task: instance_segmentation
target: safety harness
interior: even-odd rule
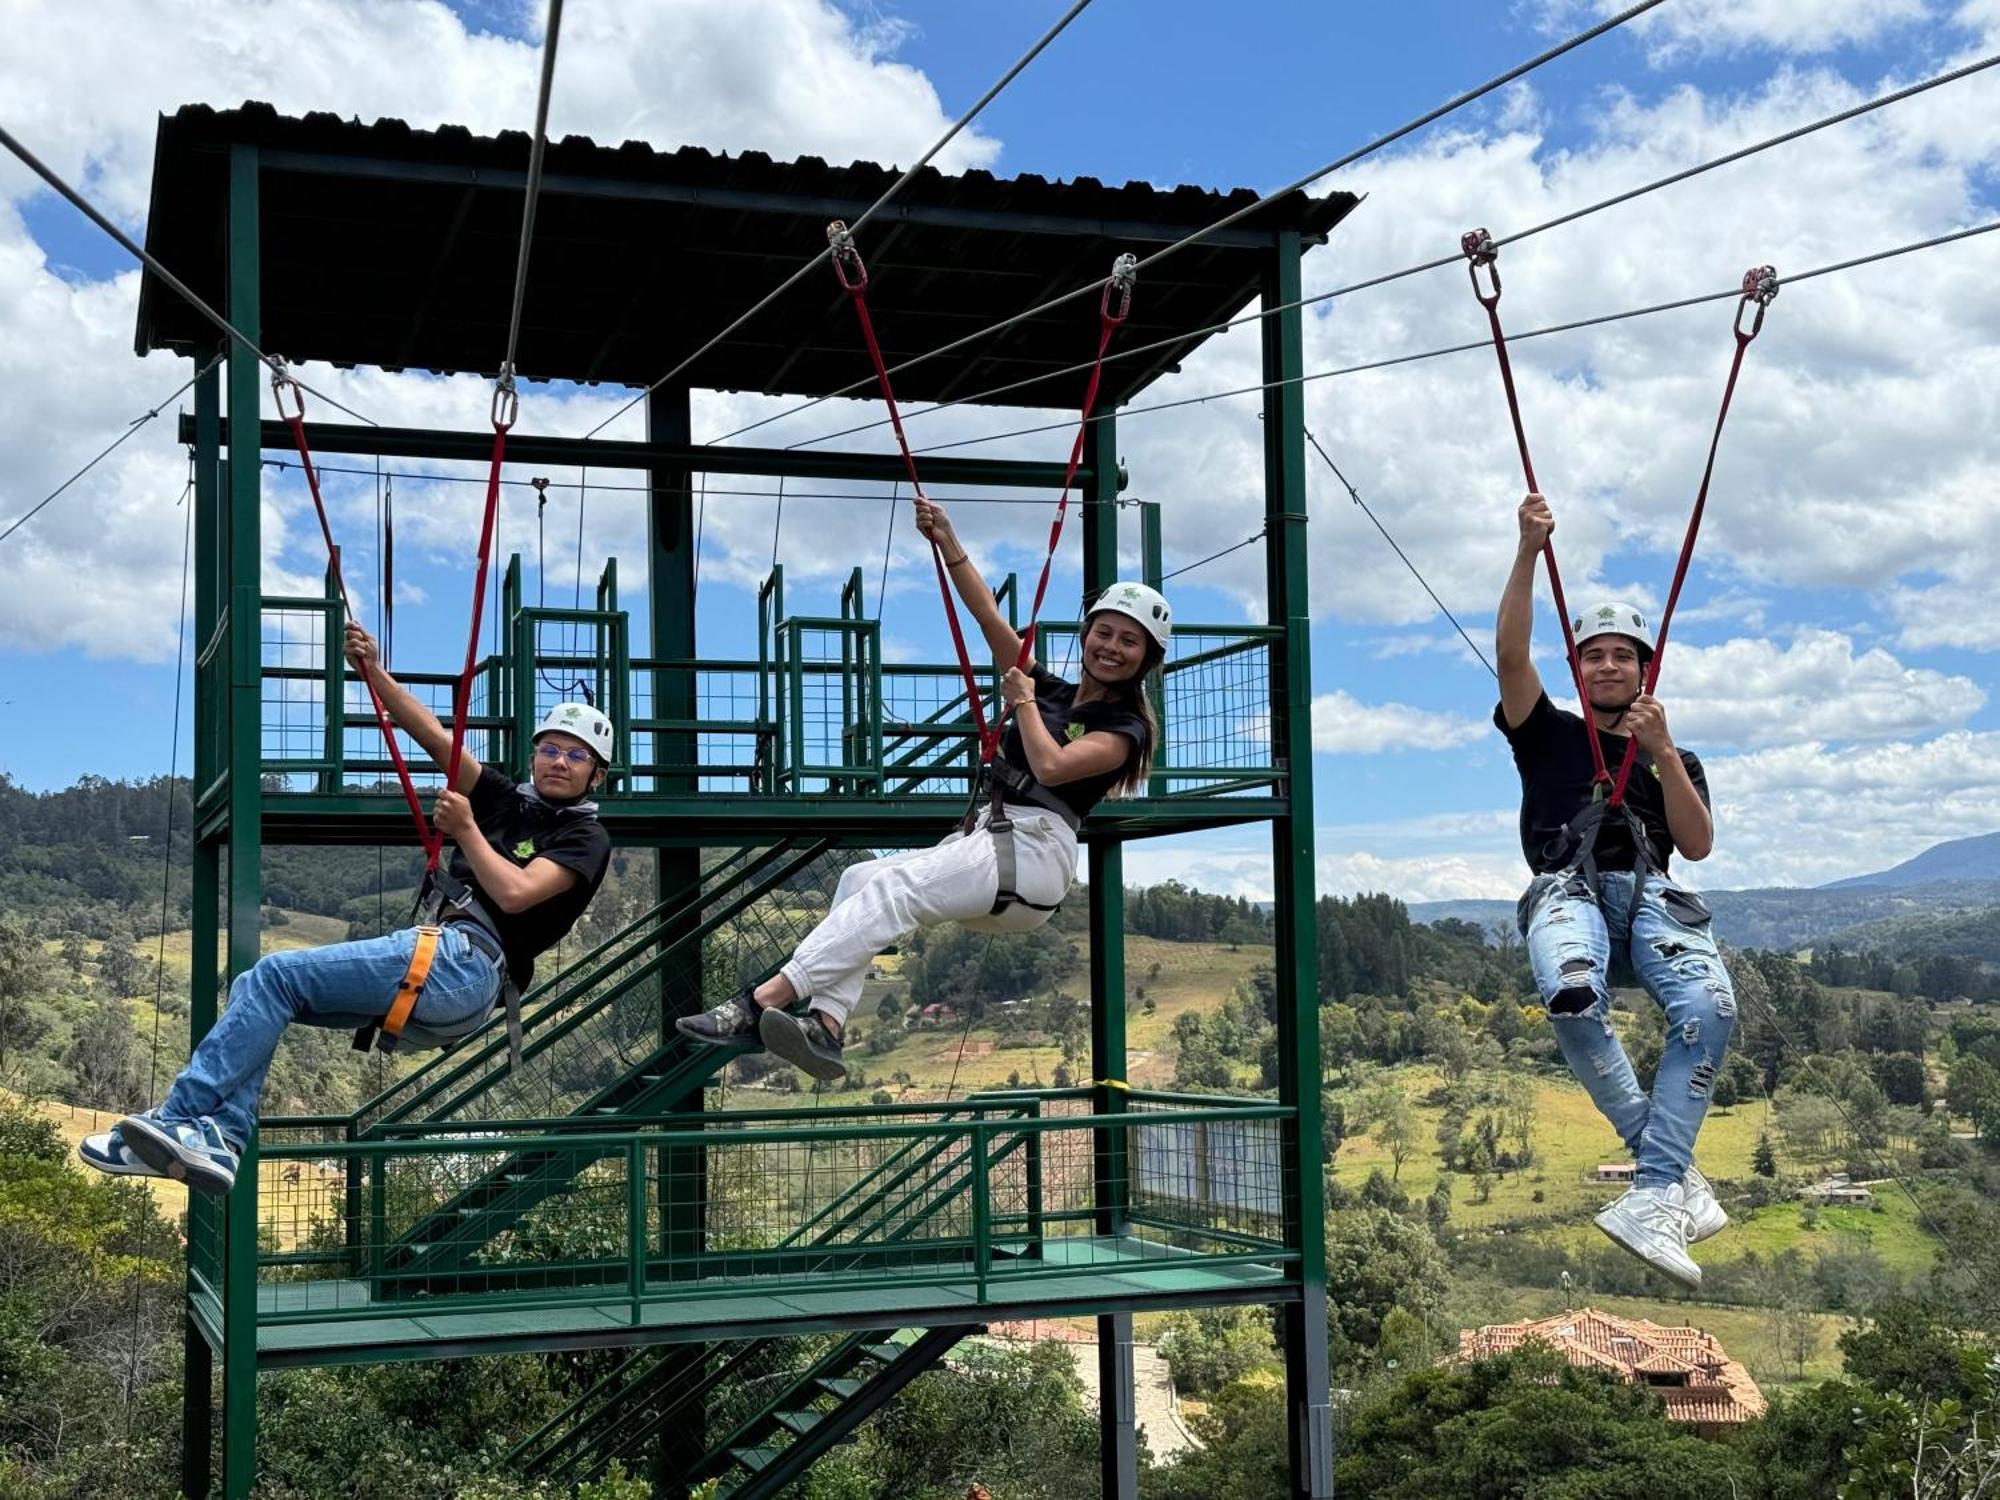
[[[1025,769],[1008,765],[998,754],[1010,705],[1000,705],[989,725],[939,542],[931,540],[934,568],[977,739],[979,763],[959,832],[968,835],[978,826],[982,800],[987,813],[985,826],[995,846],[999,880],[992,916],[1016,904],[1047,912],[1056,908],[1025,901],[1014,889],[1017,869],[1013,822],[1006,814],[1005,802],[1027,803],[1060,816],[1075,831],[1081,819]],[[1098,340],[1044,558],[1014,667],[1024,671],[1032,658],[1039,618],[1101,385],[1103,362],[1113,335],[1129,316],[1137,266],[1136,256],[1120,254],[1103,286],[1098,312]],[[868,273],[852,234],[843,221],[833,221],[827,229],[831,260],[839,286],[849,294],[915,498],[927,500],[867,303]]]
[[[1565,886],[1580,877],[1595,900],[1603,901],[1595,848],[1607,820],[1616,815],[1630,831],[1634,850],[1633,887],[1627,921],[1637,914],[1647,878],[1653,871],[1650,845],[1642,825],[1625,800],[1640,749],[1636,737],[1628,737],[1615,779],[1608,767],[1591,710],[1581,661],[1550,536],[1542,549],[1588,740],[1594,773],[1589,804],[1566,824],[1548,855],[1565,861],[1551,873]],[[1733,323],[1735,346],[1703,472],[1645,674],[1642,694],[1652,695],[1658,681],[1672,618],[1687,576],[1708,497],[1720,441],[1746,351],[1761,330],[1766,311],[1781,287],[1773,266],[1752,267],[1743,277]],[[1487,315],[1527,489],[1538,491],[1498,308],[1501,296],[1497,243],[1483,227],[1463,234],[1461,243],[1475,295]]]
[[[425,1027],[411,1020],[431,973],[443,927],[449,922],[468,922],[468,937],[502,963],[499,1001],[507,1009],[510,1066],[518,1064],[520,1047],[519,991],[508,974],[497,924],[471,889],[440,865],[444,839],[424,815],[416,786],[397,741],[394,724],[370,674],[363,672],[363,681],[402,791],[426,853],[426,866],[414,913],[418,937],[410,963],[399,982],[389,1011],[380,1022],[356,1030],[354,1049],[392,1051],[402,1040],[421,1047],[447,1047],[483,1024],[491,1011],[445,1027]],[[461,762],[493,542],[506,437],[519,411],[510,367],[497,381],[491,415],[494,435],[464,667],[457,683],[445,785],[455,789]],[[306,433],[304,391],[281,359],[271,359],[271,385],[280,416],[290,430],[301,461],[345,615],[354,615]]]

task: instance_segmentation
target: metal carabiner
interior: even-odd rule
[[[1115,258],[1111,274],[1104,285],[1100,308],[1101,316],[1114,327],[1122,324],[1129,315],[1132,293],[1137,277],[1137,257],[1130,253],[1124,253]],[[1118,298],[1115,311],[1113,305],[1114,292]]]
[[[840,286],[851,294],[866,290],[869,280],[868,273],[851,233],[843,221],[835,220],[828,225],[826,232],[832,262]]]
[[[1741,295],[1735,321],[1735,334],[1741,342],[1746,343],[1755,338],[1761,330],[1766,310],[1778,295],[1780,284],[1774,267],[1766,265],[1750,268],[1744,275],[1741,286]],[[1754,304],[1756,310],[1750,326],[1746,331],[1743,325],[1743,311]]]
[[[498,433],[510,430],[518,416],[518,400],[513,365],[505,364],[496,380],[491,412],[492,425]]]
[[[271,374],[271,386],[281,419],[290,422],[302,422],[305,414],[302,388],[297,380],[289,374],[288,366],[282,358],[274,355],[267,358]],[[291,393],[294,410],[286,411],[286,391]]]
[[[1501,296],[1501,282],[1497,264],[1498,247],[1489,232],[1484,227],[1468,231],[1461,236],[1461,251],[1467,257],[1469,274],[1477,299],[1489,310],[1497,306]],[[1482,286],[1479,273],[1482,267],[1487,270],[1491,286],[1490,296]]]

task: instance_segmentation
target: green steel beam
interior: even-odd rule
[[[648,654],[659,661],[692,661],[698,656],[695,580],[697,538],[692,470],[662,465],[649,471],[648,538],[649,549],[648,600],[651,618]],[[674,1267],[686,1263],[705,1246],[707,1153],[683,1147],[660,1150],[656,1164],[661,1188],[659,1247]],[[647,442],[662,448],[684,449],[692,445],[690,391],[684,384],[653,391],[646,401]],[[701,884],[702,849],[697,843],[656,852],[656,901],[665,902]],[[695,670],[679,667],[653,671],[653,714],[664,718],[693,719],[698,711]],[[701,944],[689,944],[686,990],[678,994],[662,984],[658,1036],[663,1045],[674,1039],[673,1020],[700,1007],[704,993]],[[654,764],[692,766],[700,758],[697,734],[657,733],[650,748]],[[659,932],[662,954],[699,927],[702,913],[696,906]],[[698,794],[694,775],[660,775],[655,789],[679,796]],[[685,1096],[686,1109],[698,1117],[705,1099],[698,1087]]]
[[[716,474],[890,484],[908,480],[899,457],[841,451],[596,440],[509,433],[507,444],[508,463],[624,470],[683,470]],[[377,427],[308,422],[305,429],[313,452],[415,459],[485,461],[491,458],[492,434],[461,430]],[[1066,468],[1060,463],[971,458],[929,453],[923,459],[924,477],[929,486],[968,485],[1054,490],[1061,488]],[[286,450],[294,446],[289,427],[279,420],[262,421],[257,437],[262,449]],[[191,441],[192,422],[182,418],[179,441]],[[1078,484],[1088,483],[1086,468],[1077,475]]]
[[[227,664],[228,869],[227,888],[228,973],[232,980],[259,959],[261,898],[261,581],[260,515],[262,471],[257,435],[245,420],[226,438],[229,466],[226,506],[226,556],[219,571],[229,605]],[[244,1500],[253,1488],[256,1450],[257,1174],[254,1138],[240,1161],[237,1190],[224,1200],[223,1458],[221,1484],[224,1500]],[[227,237],[227,316],[245,338],[261,339],[258,155],[253,147],[234,146],[230,149]],[[249,348],[233,343],[227,363],[228,410],[240,418],[259,410],[266,370]]]
[[[1124,1111],[1127,1056],[1122,844],[1099,839],[1088,846],[1090,901],[1089,955],[1092,1008],[1092,1058],[1096,1109],[1101,1115]],[[1130,1314],[1105,1314],[1098,1317],[1098,1353],[1101,1492],[1105,1500],[1137,1500],[1135,1397]],[[1097,503],[1085,508],[1083,516],[1083,590],[1088,600],[1118,579],[1117,449],[1115,415],[1091,426],[1086,445],[1093,476],[1084,493]],[[1129,1201],[1126,1131],[1098,1131],[1093,1150],[1097,1234],[1119,1233]]]
[[[661,847],[755,844],[790,837],[830,838],[858,847],[914,846],[942,838],[956,827],[964,805],[964,794],[914,797],[751,795],[706,792],[680,797],[627,794],[604,802],[601,816],[615,844]],[[410,846],[408,810],[396,795],[350,792],[337,795],[272,793],[263,800],[263,829],[268,843],[287,844]],[[1103,803],[1086,822],[1082,836],[1087,845],[1281,819],[1288,804],[1286,797],[1176,796],[1147,803],[1140,800]]]
[[[196,1293],[194,1269],[204,1250],[213,1258],[221,1219],[212,1198],[190,1194],[186,1296],[191,1310],[184,1317],[182,1452],[182,1494],[206,1498],[211,1485],[213,1458],[212,1416],[213,1350],[190,1306]],[[195,638],[197,650],[214,635],[222,610],[222,592],[218,582],[220,495],[220,371],[212,367],[197,379],[194,395],[196,416],[195,467]],[[218,970],[220,851],[213,840],[197,840],[192,850],[190,989],[190,1043],[198,1043],[215,1023]],[[215,777],[219,753],[214,730],[217,694],[224,691],[214,671],[197,670],[195,677],[193,788],[199,790]]]
[[[1299,238],[1283,234],[1262,287],[1264,306],[1289,305],[1290,309],[1262,323],[1262,363],[1266,387],[1263,428],[1267,513],[1267,619],[1286,633],[1272,646],[1271,749],[1291,774],[1287,814],[1272,824],[1272,845],[1281,1101],[1297,1111],[1287,1125],[1288,1246],[1300,1252],[1301,1302],[1288,1308],[1283,1319],[1291,1458],[1291,1500],[1329,1500],[1332,1494],[1329,1371],[1324,1304],[1326,1281],[1314,869],[1309,592],[1302,327]]]

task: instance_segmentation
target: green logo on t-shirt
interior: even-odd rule
[[[1076,722],[1071,722],[1066,726],[1065,733],[1067,740],[1073,742],[1079,739],[1087,732],[1085,726]]]
[[[536,851],[532,839],[523,839],[514,848],[513,853],[515,858],[526,861],[534,858]]]

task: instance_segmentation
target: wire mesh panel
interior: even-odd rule
[[[784,778],[791,789],[802,793],[880,791],[882,784],[882,725],[878,635],[874,620],[792,619],[779,626],[779,655],[785,666],[789,710]]]
[[[260,612],[259,648],[260,676],[260,756],[268,790],[322,790],[336,769],[337,735],[328,722],[329,654],[339,612],[338,600],[266,600]]]
[[[1187,628],[1175,631],[1158,701],[1162,738],[1154,788],[1169,795],[1268,792],[1276,779],[1271,743],[1270,636],[1264,631]]]
[[[510,1308],[569,1302],[639,1306],[660,1299],[827,1291],[836,1287],[971,1286],[982,1301],[1003,1285],[1109,1267],[1243,1263],[1269,1267],[1282,1257],[1286,1176],[1278,1148],[1289,1111],[1274,1105],[1150,1096],[1157,1104],[1098,1116],[1075,1094],[1001,1093],[950,1105],[716,1112],[618,1133],[552,1132],[547,1121],[509,1127],[391,1126],[384,1138],[313,1141],[310,1131],[275,1131],[263,1148],[259,1205],[260,1284],[267,1316],[279,1321],[386,1316],[419,1296],[433,1313],[501,1297]],[[1118,1162],[1137,1163],[1126,1206],[1116,1203]]]

